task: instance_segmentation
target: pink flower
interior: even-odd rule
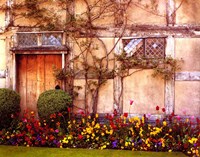
[[[132,105],[134,101],[132,100],[130,100],[130,105]]]
[[[150,112],[149,114],[148,112],[147,117],[150,118],[151,116]]]
[[[193,120],[196,118],[193,116],[189,117]]]
[[[180,120],[182,118],[179,116],[177,116],[177,120]]]

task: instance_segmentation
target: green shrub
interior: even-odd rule
[[[51,114],[59,112],[66,111],[68,107],[70,107],[72,101],[71,98],[68,93],[67,93],[62,90],[49,90],[44,92],[39,96],[39,98],[37,104],[39,117],[42,118],[48,118]]]
[[[14,91],[9,89],[3,88],[1,88],[0,91],[0,128],[6,128],[10,126],[13,119],[11,115],[15,115],[15,114],[20,112],[20,95]]]

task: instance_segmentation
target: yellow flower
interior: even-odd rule
[[[100,134],[103,136],[106,134],[103,132]]]
[[[70,134],[68,137],[68,140],[71,140],[72,138],[72,136]]]
[[[168,149],[168,152],[172,152],[171,148],[169,151]]]
[[[95,121],[92,121],[92,126],[96,125],[95,124]]]
[[[165,121],[163,121],[163,126],[166,126],[167,124],[167,122]]]
[[[93,132],[93,128],[91,127],[87,127],[86,130],[87,133],[90,134]]]
[[[197,142],[198,139],[193,137],[193,138],[189,140],[188,139],[189,143],[193,144]]]
[[[99,139],[99,137],[96,137],[95,140],[98,141]]]
[[[88,119],[91,119],[91,116],[89,114]]]
[[[187,154],[191,154],[191,152],[189,151],[187,151]]]
[[[95,123],[97,124],[93,127],[99,129],[100,128],[100,124],[99,123]]]
[[[147,144],[147,147],[150,147],[150,144]]]
[[[128,142],[125,142],[125,146],[127,147],[128,146]]]
[[[95,117],[98,118],[100,116],[96,113]]]
[[[145,120],[143,116],[142,118],[142,122],[143,124]]]
[[[83,117],[82,119],[82,123],[85,123],[85,119]]]

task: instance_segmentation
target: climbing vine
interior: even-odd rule
[[[19,26],[14,22],[20,19],[30,20],[34,22],[27,27],[36,28],[40,30],[63,30],[66,34],[66,43],[70,48],[69,56],[71,54],[69,65],[62,69],[53,68],[55,79],[62,81],[64,86],[64,90],[71,94],[73,98],[77,97],[80,89],[84,87],[84,108],[85,112],[92,111],[94,114],[97,113],[97,107],[99,99],[99,92],[109,79],[113,79],[118,76],[123,78],[132,75],[133,73],[129,74],[129,69],[134,68],[145,69],[150,68],[155,70],[153,76],[157,76],[161,75],[164,79],[170,79],[179,68],[178,60],[167,57],[164,59],[159,60],[153,59],[152,60],[128,58],[123,54],[119,56],[112,55],[116,46],[125,34],[128,27],[128,21],[131,21],[128,16],[127,10],[133,6],[133,5],[155,15],[165,17],[165,15],[161,15],[158,11],[158,0],[150,0],[149,3],[143,0],[98,0],[93,1],[85,0],[26,0],[13,4],[10,6],[5,6],[0,7],[0,10],[10,12],[10,23],[9,27],[26,27],[28,25]],[[118,38],[113,47],[108,50],[106,45],[106,41],[104,41],[99,37],[103,34],[99,34],[97,30],[102,29],[104,32],[110,28],[101,28],[101,21],[108,21],[112,19],[113,21],[113,26],[116,28],[121,28],[112,35]],[[81,2],[81,7],[85,10],[79,14],[75,14],[75,3]],[[84,81],[83,87],[73,85],[75,79],[83,79]],[[76,46],[76,52],[72,52],[73,48],[69,46],[71,43]],[[119,67],[112,66],[118,61],[121,63]],[[66,19],[62,20],[63,12]],[[52,6],[57,6],[55,11]],[[92,104],[92,109],[89,109],[90,104]]]

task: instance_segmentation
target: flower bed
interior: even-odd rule
[[[65,119],[61,113],[52,114],[49,121],[43,120],[40,122],[35,116],[32,111],[29,117],[27,113],[25,113],[23,118],[10,128],[1,130],[0,135],[0,144],[14,145],[35,146],[46,147],[75,148],[84,148],[107,149],[122,149],[131,150],[154,151],[181,151],[191,156],[199,156],[200,146],[200,120],[197,118],[195,123],[189,119],[181,120],[180,117],[175,117],[171,115],[163,119],[157,119],[154,124],[150,124],[147,117],[145,115],[141,118],[135,117],[128,117],[127,113],[120,116],[115,112],[112,114],[107,114],[101,122],[98,114],[92,117],[83,113],[79,117],[71,115],[70,120],[66,122]]]

